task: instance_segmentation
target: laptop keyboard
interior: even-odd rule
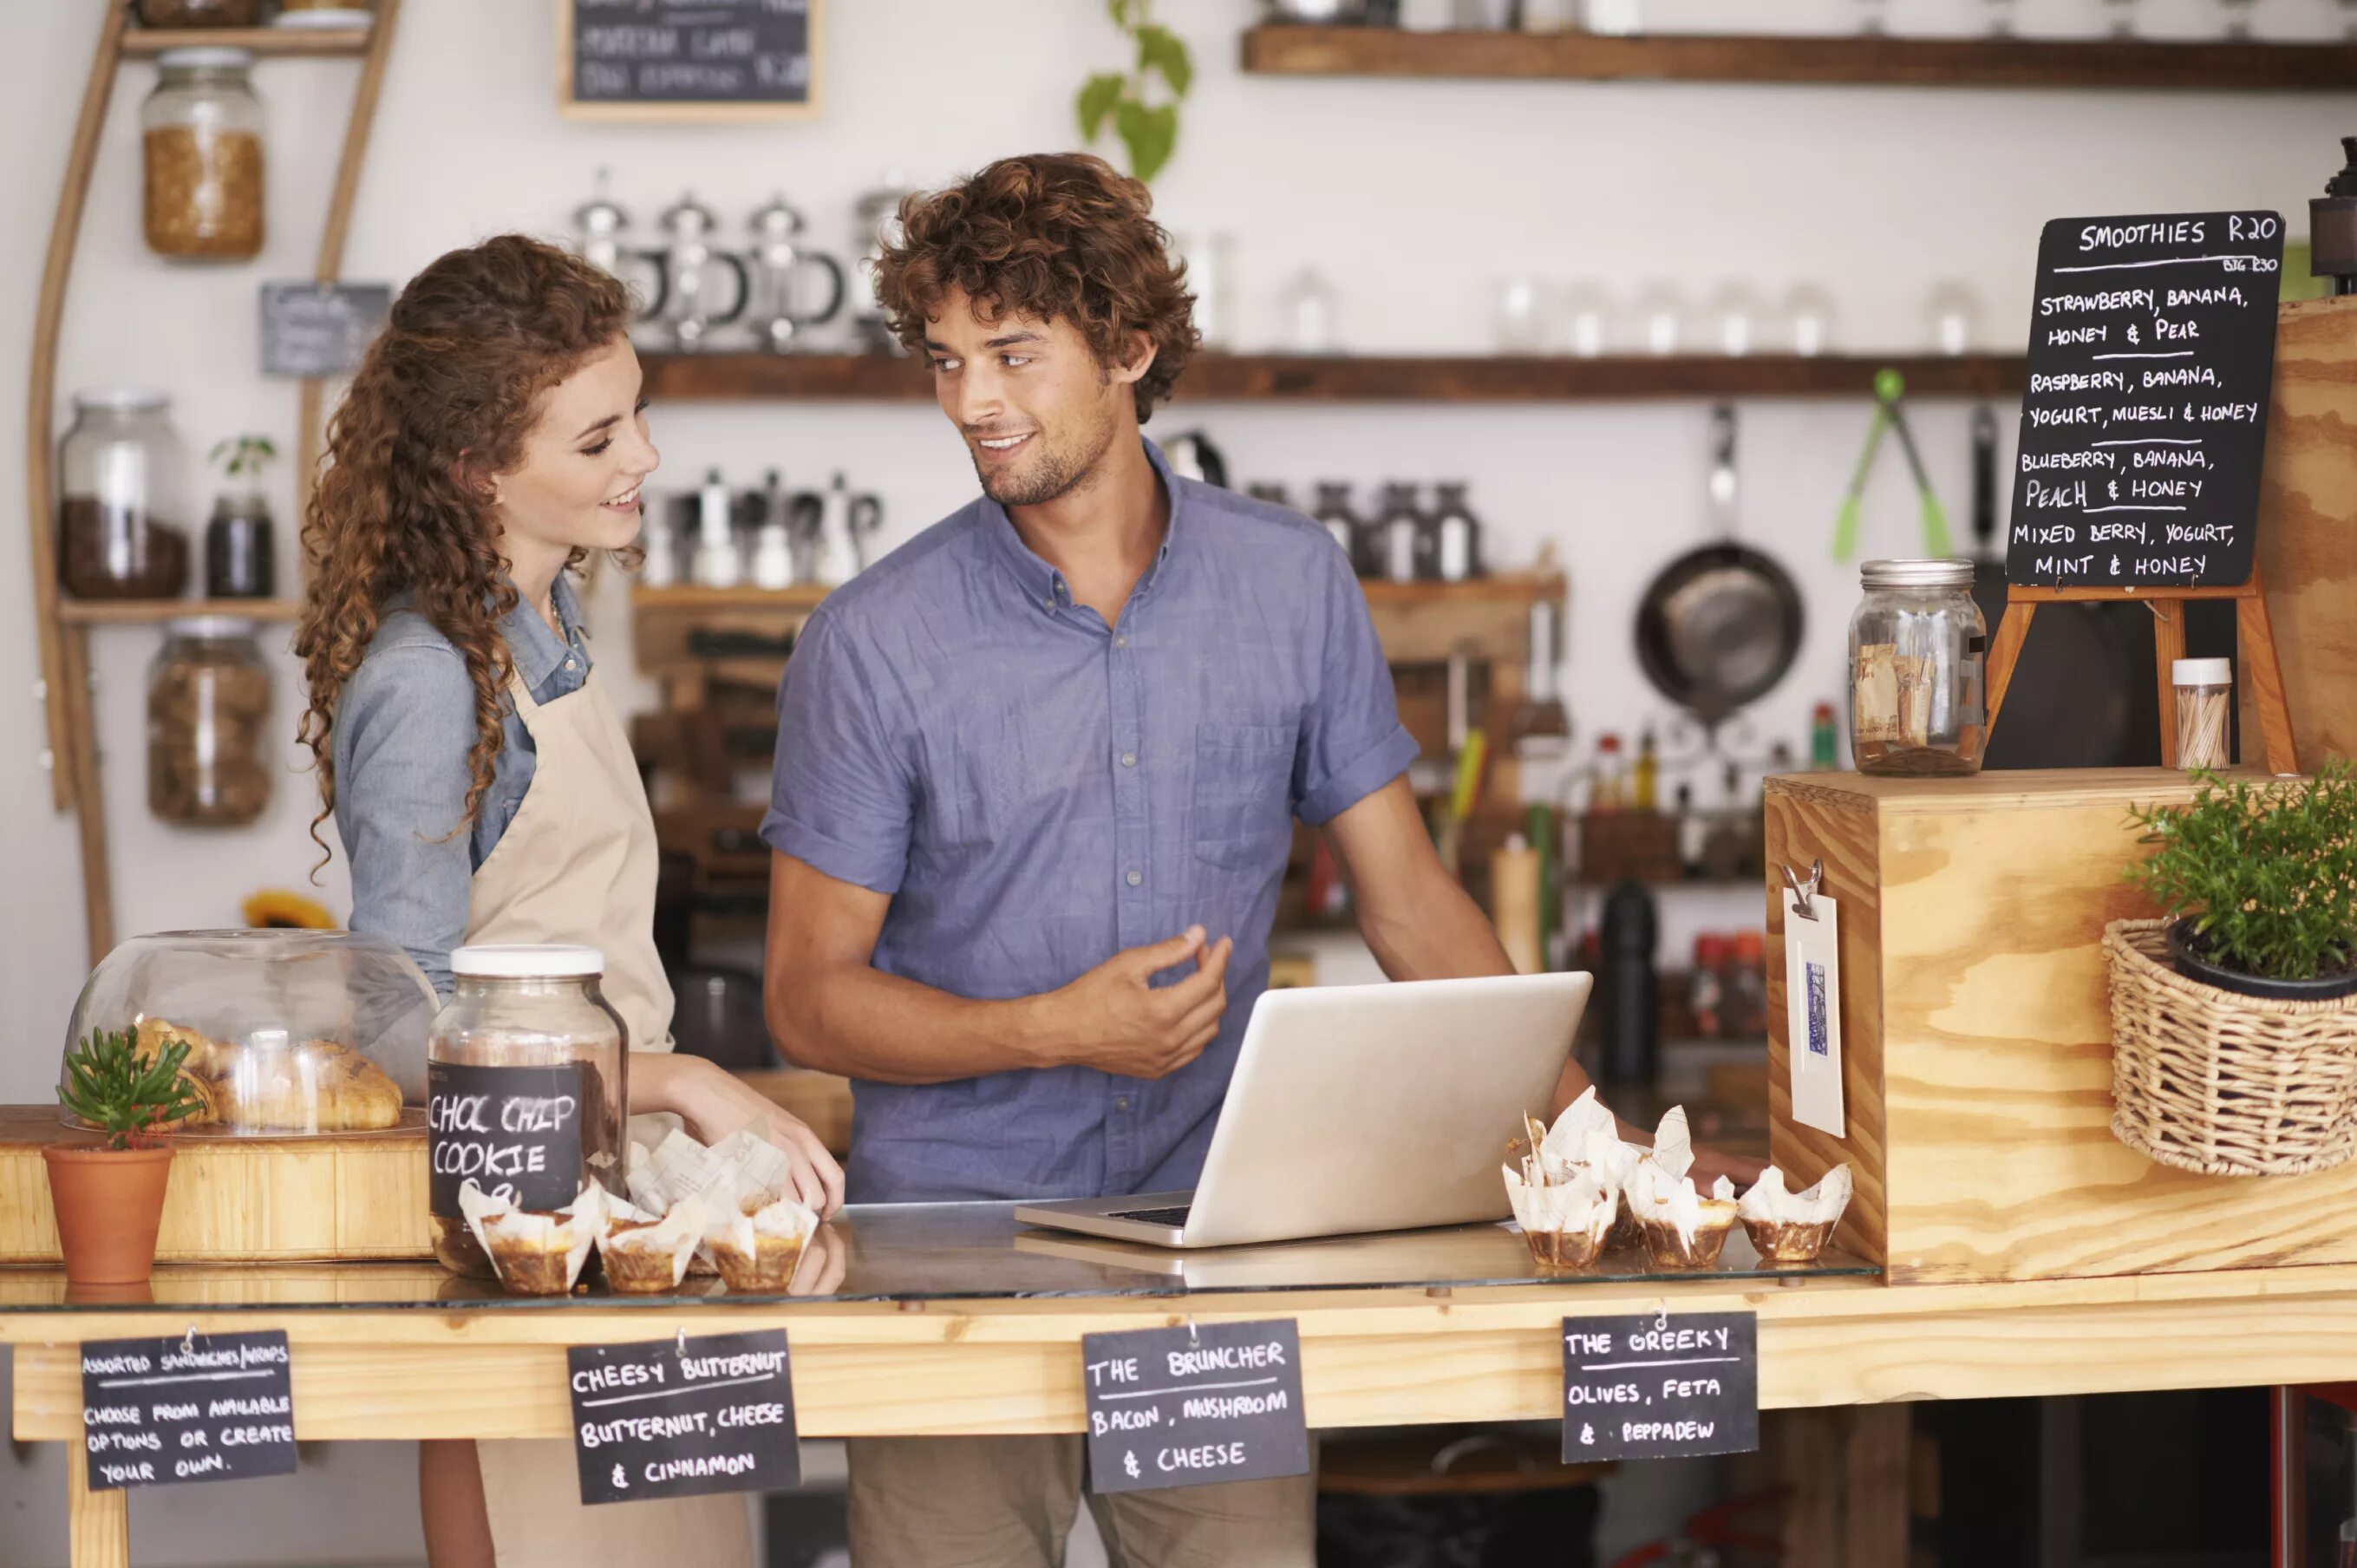
[[[1152,1224],[1183,1227],[1190,1211],[1189,1204],[1173,1207],[1121,1211],[1114,1212],[1110,1218]]]

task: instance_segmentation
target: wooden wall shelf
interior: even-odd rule
[[[1179,380],[1178,402],[1547,403],[1683,398],[1870,396],[1874,374],[1884,367],[1899,370],[1913,395],[2008,398],[2019,394],[2026,360],[2014,355],[1675,356],[1549,357],[1529,356],[1342,356],[1203,354],[1189,362]],[[643,356],[648,396],[674,401],[931,401],[932,392],[921,368],[907,360],[877,356],[721,354]]]
[[[60,600],[58,608],[59,620],[71,625],[145,625],[192,618],[220,617],[264,621],[290,621],[300,613],[301,601],[291,599]]]
[[[2338,91],[2357,88],[2357,45],[2318,41],[2276,43],[2215,38],[2169,40],[2130,38],[1920,38],[1884,36],[1601,36],[1584,33],[1529,34],[1507,31],[1423,32],[1349,27],[1266,26],[1243,34],[1242,64],[1246,72],[1284,75],[1855,84],[1967,87]]]
[[[166,51],[191,48],[233,48],[245,49],[261,58],[361,58],[367,53],[372,33],[369,28],[312,30],[277,27],[197,29],[131,27],[124,34],[123,53],[131,58],[152,58]]]

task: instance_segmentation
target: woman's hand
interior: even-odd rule
[[[704,1058],[673,1053],[634,1053],[630,1067],[640,1090],[631,1096],[633,1112],[669,1112],[681,1115],[692,1134],[708,1145],[748,1128],[785,1153],[790,1163],[790,1185],[797,1199],[826,1219],[842,1207],[845,1179],[840,1166],[809,1126],[726,1070]]]
[[[847,1272],[848,1246],[842,1233],[834,1226],[823,1225],[811,1236],[787,1291],[794,1296],[830,1295],[840,1286]]]
[[[1698,1146],[1694,1152],[1694,1163],[1690,1175],[1699,1191],[1706,1196],[1714,1180],[1722,1175],[1733,1181],[1739,1194],[1755,1183],[1767,1167],[1764,1162],[1748,1156]]]

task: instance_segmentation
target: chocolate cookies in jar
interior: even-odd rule
[[[202,617],[167,622],[165,641],[149,667],[147,708],[149,807],[154,815],[166,822],[207,826],[242,825],[254,821],[268,805],[272,789],[272,675],[254,640],[253,622],[228,618]]]

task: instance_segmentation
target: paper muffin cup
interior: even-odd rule
[[[1565,1270],[1584,1268],[1593,1264],[1604,1250],[1604,1235],[1592,1229],[1559,1231],[1526,1229],[1523,1233],[1535,1264],[1542,1270]]]
[[[576,1267],[572,1254],[570,1227],[566,1224],[535,1237],[495,1233],[488,1250],[501,1286],[511,1294],[544,1296],[566,1294],[572,1287]]]
[[[730,1240],[714,1240],[709,1249],[729,1291],[776,1294],[784,1292],[793,1277],[804,1247],[803,1237],[754,1233],[750,1251]]]
[[[647,1294],[668,1293],[677,1287],[681,1273],[680,1245],[654,1233],[662,1222],[656,1220],[613,1222],[600,1243],[599,1251],[608,1287],[619,1294]]]
[[[1690,1236],[1682,1232],[1677,1225],[1666,1219],[1646,1219],[1641,1224],[1644,1245],[1653,1265],[1665,1270],[1697,1270],[1714,1267],[1736,1222],[1734,1203],[1705,1199],[1702,1217]]]
[[[1773,1263],[1804,1263],[1815,1261],[1838,1222],[1832,1220],[1814,1223],[1760,1220],[1745,1218],[1742,1222],[1754,1249],[1763,1262]]]

